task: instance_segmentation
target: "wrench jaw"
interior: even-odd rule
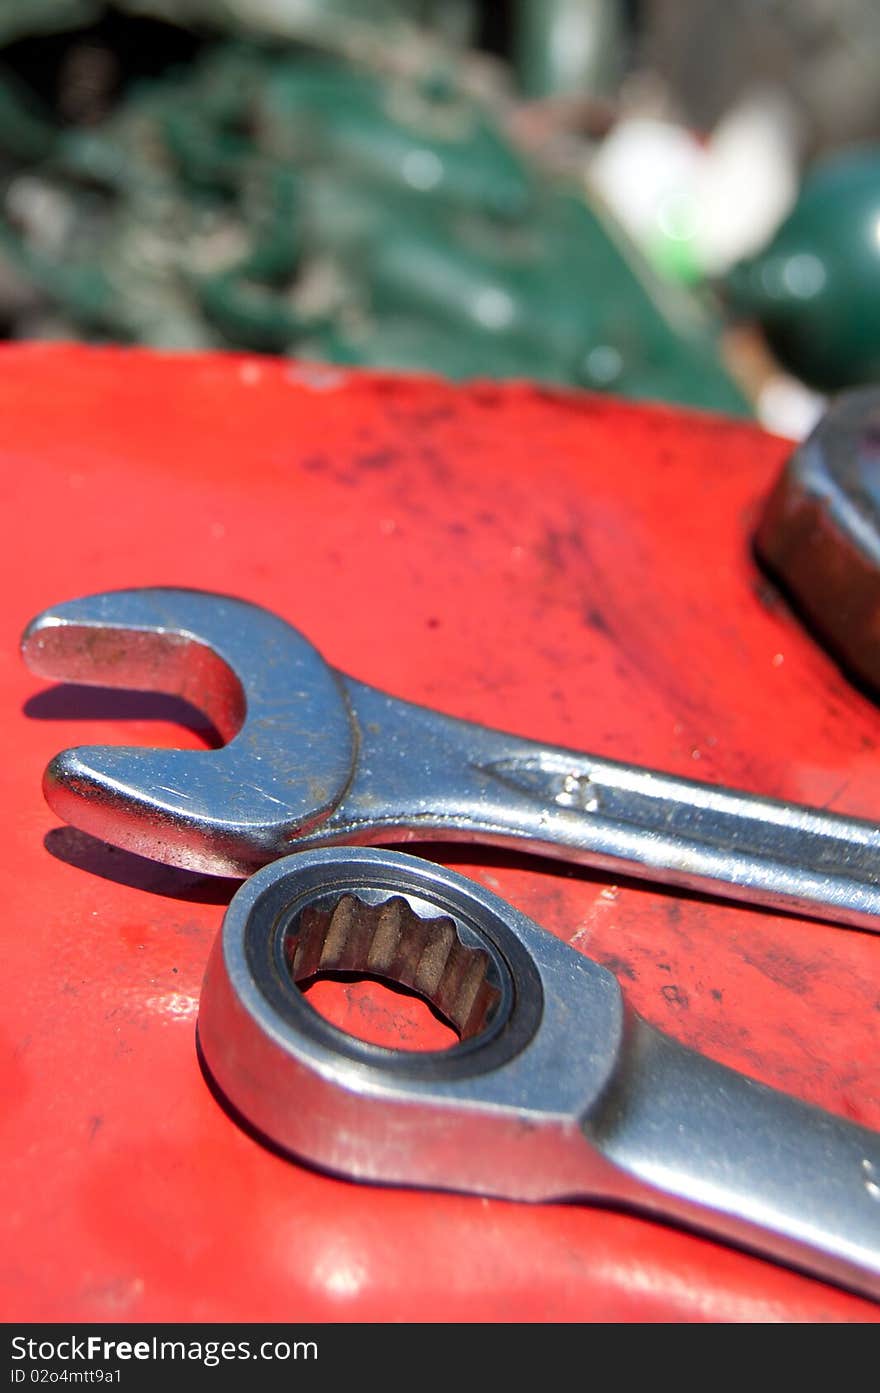
[[[613,975],[571,951],[487,891],[440,867],[394,851],[347,848],[301,852],[260,871],[234,896],[210,960],[202,990],[198,1030],[202,1058],[213,1081],[238,1114],[274,1145],[321,1169],[358,1180],[468,1192],[532,1201],[616,1191],[612,1165],[583,1139],[582,1120],[599,1103],[614,1075],[626,1008]],[[485,1026],[449,1050],[415,1054],[362,1044],[324,1021],[295,987],[289,970],[291,925],[316,903],[338,902],[354,890],[361,899],[382,906],[404,899],[417,917],[443,915],[455,922],[460,942],[490,955],[496,992]]]
[[[148,858],[197,873],[244,878],[266,863],[287,852],[291,843],[310,826],[297,819],[297,809],[283,807],[276,798],[262,798],[264,817],[258,818],[259,791],[251,787],[242,800],[232,761],[216,759],[227,751],[197,752],[115,747],[82,747],[64,750],[51,761],[44,774],[43,791],[47,804],[66,822],[103,841]]]
[[[51,761],[44,778],[44,794],[52,809],[73,825],[112,844],[189,870],[240,877],[290,850],[291,843],[322,823],[337,805],[352,776],[356,746],[355,729],[340,681],[311,644],[282,619],[246,602],[196,591],[155,588],[112,592],[64,603],[35,618],[21,640],[24,659],[40,675],[75,682],[162,692],[180,696],[206,712],[226,745],[220,749],[201,751],[90,747],[65,750]]]
[[[246,700],[243,686],[232,667],[207,645],[185,633],[127,628],[79,621],[66,615],[68,607],[63,605],[36,617],[25,629],[21,643],[22,656],[32,671],[43,677],[66,682],[163,693],[181,698],[206,713],[223,742],[231,739],[242,728],[246,713]]]

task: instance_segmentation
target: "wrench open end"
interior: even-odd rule
[[[113,592],[71,601],[48,610],[29,624],[21,641],[24,660],[40,675],[78,683],[140,689],[179,696],[205,712],[227,744],[213,751],[86,747],[64,751],[51,761],[44,778],[44,793],[52,809],[74,826],[129,850],[189,869],[224,875],[245,875],[288,850],[293,839],[321,822],[335,806],[351,775],[355,742],[347,706],[335,676],[316,650],[293,627],[258,607],[236,599],[179,589],[154,588]]]

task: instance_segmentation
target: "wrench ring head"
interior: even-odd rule
[[[518,995],[511,967],[491,935],[479,932],[468,915],[425,900],[396,884],[385,884],[385,876],[368,876],[358,882],[356,893],[347,884],[306,884],[291,902],[283,883],[261,899],[249,918],[244,945],[252,975],[269,1001],[316,1042],[324,1042],[345,1058],[396,1077],[408,1074],[425,1079],[461,1076],[474,1068],[471,1056],[478,1051],[481,1068],[492,1067],[498,1056],[497,1046],[487,1060],[487,1045],[505,1034],[505,1055],[522,1035],[522,1010],[517,1011],[511,1039],[511,1024]],[[334,1026],[315,1010],[297,988],[312,976],[332,970],[349,970],[410,986],[435,1006],[460,1033],[460,1043],[452,1048],[419,1053],[369,1044]],[[374,970],[378,946],[385,970]],[[386,946],[389,929],[396,942]],[[441,971],[433,962],[445,956]]]
[[[598,1089],[613,1064],[619,993],[611,975],[564,947],[490,892],[441,867],[398,852],[362,847],[335,847],[294,854],[259,870],[233,897],[208,967],[200,1007],[199,1038],[203,1061],[221,1093],[250,1125],[278,1147],[329,1170],[358,1178],[523,1195],[546,1178],[548,1168],[528,1159],[539,1136],[577,1121],[583,1105],[583,1088]],[[371,971],[370,959],[392,918],[400,948],[385,959],[389,975],[441,1003],[463,1038],[448,1050],[421,1052],[394,1050],[356,1040],[321,1017],[295,984],[323,967]],[[592,1018],[598,1029],[601,1081],[581,1070],[575,1086],[563,1066],[570,1053],[571,1005],[590,1007],[577,997],[592,996]],[[509,1163],[509,1137],[519,1138],[516,1182],[498,1172]],[[349,953],[341,944],[340,919],[360,944]],[[432,992],[419,974],[426,964]]]

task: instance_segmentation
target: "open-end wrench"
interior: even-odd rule
[[[880,927],[880,829],[871,823],[734,791],[514,737],[399,700],[330,668],[311,644],[282,618],[241,600],[196,591],[152,588],[110,592],[61,604],[33,620],[23,638],[24,657],[44,677],[178,694],[205,711],[227,745],[206,751],[98,746],[65,750],[49,763],[43,787],[50,806],[71,824],[119,846],[181,867],[240,877],[296,848],[425,840],[466,840],[531,849],[611,871],[863,927]]]
[[[387,849],[327,848],[293,855],[261,869],[234,895],[209,962],[201,997],[198,1030],[203,1057],[216,1083],[242,1116],[278,1146],[314,1164],[356,1179],[457,1190],[521,1200],[591,1198],[681,1221],[878,1297],[880,1293],[880,1136],[747,1078],[677,1043],[628,1009],[614,975],[561,942],[489,891],[444,868]],[[367,1045],[336,1028],[315,1010],[299,988],[319,974],[339,971],[383,977],[416,989],[454,1025],[461,1041],[448,1050],[419,1053]]]

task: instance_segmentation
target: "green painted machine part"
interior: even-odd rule
[[[505,135],[498,102],[475,94],[446,49],[412,70],[391,72],[303,47],[225,41],[205,48],[199,60],[134,88],[98,126],[59,127],[0,74],[0,263],[38,292],[44,309],[16,331],[200,348],[231,346],[350,363],[438,372],[454,377],[525,377],[745,414],[749,407],[719,361],[715,313],[687,292],[661,283],[579,191],[550,180],[529,164]]]
[[[262,142],[276,158],[297,166],[332,166],[342,178],[349,176],[407,191],[415,204],[426,201],[467,206],[516,220],[529,213],[534,178],[496,126],[456,85],[451,71],[429,70],[419,79],[377,79],[375,75],[330,64],[278,64],[268,73],[257,98],[256,119]]]
[[[414,353],[419,325],[432,324],[431,358],[418,355],[422,365],[455,377],[479,374],[492,362],[492,376],[519,376],[612,391],[633,398],[658,397],[732,411],[742,410],[741,399],[721,375],[703,319],[689,300],[673,293],[667,318],[654,297],[658,285],[640,280],[593,211],[577,195],[547,188],[526,222],[505,222],[477,210],[446,208],[400,216],[384,203],[355,207],[352,187],[325,187],[314,197],[315,236],[336,249],[340,263],[365,265],[367,297],[358,315],[338,324],[331,356],[378,366],[390,352],[394,366],[407,367],[403,352]]]
[[[820,165],[807,179],[795,207],[761,254],[733,268],[725,288],[734,310],[759,319],[772,348],[784,366],[816,388],[831,392],[855,385],[880,381],[880,146],[849,151]]]
[[[515,0],[514,60],[519,87],[530,98],[580,95],[603,96],[615,91],[622,75],[625,38],[624,0]]]

